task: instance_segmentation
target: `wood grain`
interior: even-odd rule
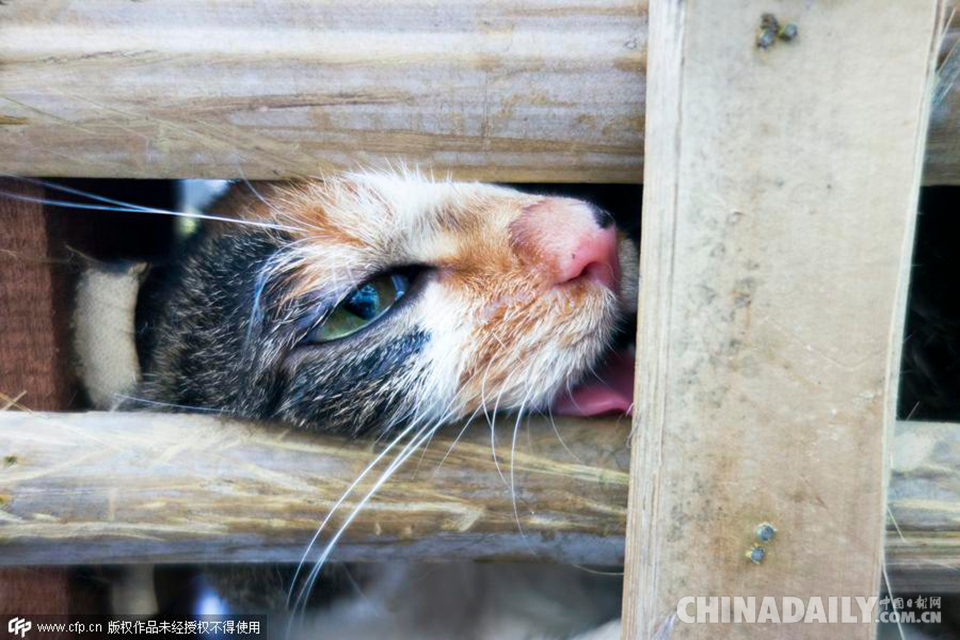
[[[677,604],[685,596],[799,597],[870,596],[879,593],[882,568],[888,438],[892,436],[906,287],[942,6],[934,0],[894,5],[858,0],[777,8],[778,20],[795,22],[800,34],[790,42],[775,38],[767,50],[757,46],[761,16],[772,9],[766,0],[659,0],[651,5],[646,165],[644,187],[637,395],[638,420],[634,437],[626,557],[623,639],[716,638],[718,625],[678,623]],[[872,638],[874,625],[755,625],[724,625],[722,635],[741,638]],[[758,525],[770,522],[779,530],[759,563],[749,561]]]
[[[68,361],[66,333],[69,322],[64,306],[66,293],[58,280],[56,270],[48,260],[51,256],[52,239],[47,223],[47,214],[40,204],[0,198],[0,331],[0,394],[0,408],[17,398],[27,405],[40,410],[62,410],[68,407],[71,390]],[[42,189],[8,180],[0,180],[0,190],[34,198],[43,197]]]
[[[897,435],[891,447],[892,463],[888,500],[886,551],[888,576],[894,593],[960,592],[960,471],[960,424],[902,422],[897,424]]]
[[[96,2],[1,3],[0,21],[0,170],[17,174],[65,176],[275,178],[402,159],[442,174],[449,170],[459,177],[500,181],[597,182],[637,183],[642,178],[647,9],[645,0],[449,1],[428,3],[369,0],[298,1],[180,0],[159,3],[104,0]],[[960,93],[953,91],[935,116],[926,179],[930,183],[960,183]],[[955,40],[955,32],[942,46],[945,52]],[[851,95],[853,103],[863,103],[867,97]]]
[[[0,413],[0,564],[56,563],[233,562],[297,562],[319,521],[380,448],[368,442],[356,442],[201,416],[115,413],[57,414]],[[592,564],[622,563],[626,520],[629,421],[557,421],[562,444],[548,422],[533,420],[520,433],[515,471],[518,511],[524,534],[520,536],[509,488],[495,468],[486,423],[472,426],[441,467],[441,461],[459,432],[454,426],[437,435],[422,459],[416,454],[348,531],[335,557],[361,560],[409,558],[432,559],[537,559]],[[899,425],[890,493],[888,553],[891,580],[897,587],[937,584],[943,591],[960,591],[956,576],[960,568],[960,425],[905,423]],[[498,438],[498,462],[506,475],[510,470],[510,441]]]
[[[65,410],[69,408],[73,385],[68,366],[67,334],[69,321],[66,311],[67,280],[51,259],[56,252],[58,234],[48,226],[49,212],[37,203],[0,198],[0,340],[0,408],[7,408],[19,402],[45,410]],[[31,614],[67,614],[70,610],[71,583],[68,571],[59,567],[31,567],[27,568],[3,568],[0,572],[0,616]],[[29,198],[43,197],[42,189],[10,180],[0,180],[0,189]],[[51,635],[56,638],[70,638],[72,634],[61,633]],[[0,490],[0,510],[5,499]],[[0,476],[4,470],[0,461]]]
[[[0,564],[53,563],[297,561],[320,521],[382,447],[370,442],[317,436],[202,416],[116,413],[54,414],[0,412]],[[451,450],[459,429],[455,426],[442,430],[423,454],[417,454],[359,515],[338,547],[336,558],[370,560],[412,557],[427,559],[486,559],[535,558],[614,565],[622,560],[628,470],[628,421],[598,423],[558,420],[556,425],[563,442],[548,422],[532,420],[529,428],[521,426],[513,462],[509,434],[497,437],[498,464],[494,462],[487,423],[475,423]],[[330,524],[335,528],[379,476],[379,471],[368,477]],[[516,510],[509,480],[511,464],[514,470]]]

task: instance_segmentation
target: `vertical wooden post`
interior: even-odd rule
[[[13,199],[0,195],[0,321],[0,392],[35,410],[66,410],[70,401],[70,381],[66,346],[69,321],[63,288],[65,267],[56,268],[50,261],[51,239],[43,204]],[[29,198],[41,198],[44,192],[41,188],[11,180],[2,180],[0,190]],[[8,404],[0,399],[0,407]]]
[[[751,0],[652,0],[650,12],[638,387],[638,419],[634,436],[622,638],[870,638],[874,624],[696,624],[678,620],[678,602],[685,596],[749,596],[799,599],[874,595],[879,592],[885,516],[885,443],[892,426],[906,268],[911,250],[929,95],[941,15],[937,0],[882,4],[868,0],[792,3]],[[758,564],[748,560],[760,523],[771,523],[777,531]]]
[[[62,271],[50,263],[51,237],[43,205],[0,196],[0,393],[0,408],[11,410],[21,406],[36,410],[66,410],[70,403],[72,387],[68,364],[67,342],[68,322]],[[68,570],[61,567],[43,568],[26,567],[0,570],[0,616],[20,616],[34,614],[67,614],[70,608],[70,586]],[[43,197],[43,189],[11,180],[1,180],[0,190],[29,198]],[[73,637],[70,633],[54,637]]]

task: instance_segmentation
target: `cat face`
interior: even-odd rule
[[[637,257],[632,243],[616,231],[608,214],[580,200],[529,195],[498,186],[430,181],[414,176],[366,173],[316,181],[237,187],[216,205],[215,213],[274,225],[280,229],[255,229],[219,224],[194,246],[166,294],[165,309],[156,326],[156,348],[141,391],[150,399],[357,433],[412,420],[432,422],[499,410],[544,410],[593,369],[608,349],[621,317],[633,310],[636,301]]]

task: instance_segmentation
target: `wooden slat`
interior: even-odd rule
[[[638,397],[639,415],[633,449],[624,600],[624,639],[666,637],[709,638],[730,633],[742,638],[871,638],[874,625],[735,625],[736,629],[677,622],[677,604],[685,596],[827,597],[873,595],[879,593],[885,513],[885,443],[892,431],[907,270],[911,247],[940,16],[937,1],[890,4],[859,0],[780,5],[758,0],[662,0],[652,3],[641,273]],[[799,28],[792,42],[774,37],[767,50],[757,47],[763,13],[773,10]],[[779,530],[759,565],[747,559],[758,525],[769,522]]]
[[[897,434],[891,447],[892,463],[888,500],[888,529],[886,543],[887,570],[891,588],[896,594],[954,592],[960,591],[960,424],[902,422],[897,424]]]
[[[0,564],[48,563],[225,562],[298,561],[319,520],[379,449],[372,444],[286,431],[282,427],[239,424],[203,416],[140,414],[31,414],[6,412],[0,418]],[[524,534],[519,533],[510,493],[494,466],[486,423],[471,427],[443,465],[436,469],[459,431],[454,427],[437,435],[421,462],[416,454],[347,533],[335,557],[355,559],[539,558],[586,564],[617,564],[622,561],[626,516],[629,421],[557,421],[561,444],[549,423],[531,419],[528,436],[521,428],[515,472],[518,510]],[[895,587],[928,583],[956,593],[960,583],[950,580],[960,569],[960,425],[901,423],[898,432],[890,494],[889,574]],[[510,470],[510,442],[499,437],[498,460],[505,474]]]
[[[644,0],[589,0],[395,2],[387,0],[300,1],[296,0],[174,0],[160,3],[107,0],[95,2],[48,3],[0,2],[0,170],[28,175],[119,177],[223,177],[274,178],[402,158],[441,172],[450,169],[459,177],[505,181],[638,182],[642,173],[647,7]],[[935,119],[926,179],[939,183],[960,183],[960,93],[952,92]],[[864,97],[849,95],[855,105]]]
[[[231,561],[298,561],[315,528],[380,449],[375,444],[218,420],[207,416],[147,414],[35,414],[0,412],[0,564]],[[368,561],[411,557],[443,560],[533,558],[612,565],[622,562],[629,452],[626,445],[628,421],[597,423],[556,420],[562,443],[549,422],[533,420],[519,431],[514,467],[516,511],[509,483],[511,435],[500,435],[497,450],[502,477],[492,456],[489,428],[484,420],[472,426],[450,451],[459,429],[453,426],[436,435],[426,453],[416,455],[360,514],[337,549],[337,558]],[[335,528],[377,479],[380,471],[369,476],[330,524]]]

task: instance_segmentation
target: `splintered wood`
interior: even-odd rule
[[[938,2],[882,3],[859,0],[837,3],[773,3],[750,0],[651,2],[639,338],[638,419],[633,445],[623,638],[871,638],[873,624],[687,624],[678,618],[680,598],[722,596],[786,597],[873,596],[879,593],[884,540],[886,443],[892,432],[904,304],[933,75],[943,15]],[[775,526],[776,538],[766,543],[756,531],[763,522]]]

